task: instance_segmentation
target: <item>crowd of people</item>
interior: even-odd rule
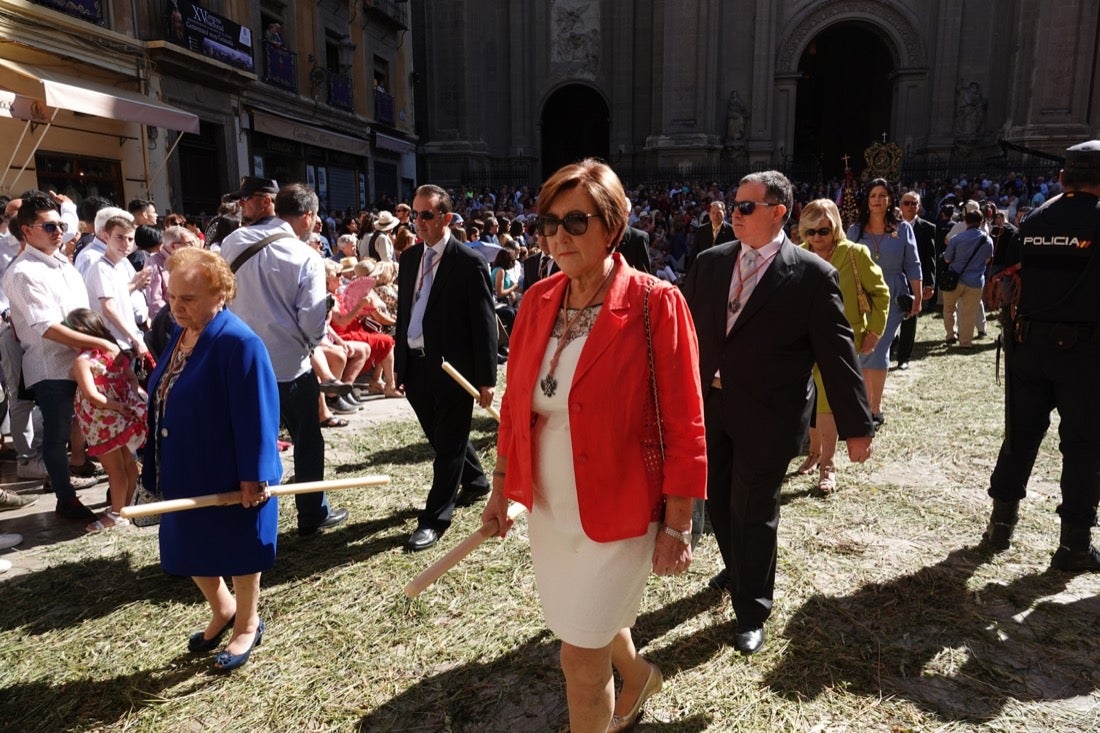
[[[0,360],[19,475],[49,479],[59,516],[100,532],[128,524],[120,513],[139,489],[173,499],[216,490],[240,490],[241,504],[165,515],[160,528],[161,563],[169,572],[192,577],[211,610],[209,624],[187,640],[191,653],[211,652],[230,634],[213,667],[224,672],[245,664],[267,629],[259,614],[260,576],[275,563],[279,506],[267,487],[283,478],[278,450],[291,447],[294,482],[318,481],[325,471],[323,427],[339,427],[372,396],[408,400],[434,453],[432,483],[405,550],[426,551],[449,529],[455,510],[488,499],[481,518],[503,536],[511,525],[510,500],[527,508],[536,583],[548,626],[560,637],[571,731],[629,730],[664,680],[659,668],[639,655],[630,634],[648,573],[679,574],[688,568],[705,509],[725,566],[710,584],[729,595],[737,622],[731,644],[746,656],[762,648],[775,591],[781,487],[790,463],[810,441],[800,473],[818,472],[823,495],[839,489],[834,455],[842,439],[852,463],[870,459],[892,353],[903,370],[912,357],[915,317],[942,303],[946,344],[968,349],[985,331],[986,279],[1030,259],[1039,291],[1070,276],[1056,256],[1028,254],[1046,240],[1018,237],[1014,224],[1033,205],[1044,222],[1069,201],[1084,224],[1073,242],[1097,232],[1095,201],[1100,188],[1100,143],[1089,143],[1060,182],[1017,178],[898,186],[878,177],[855,187],[794,185],[777,171],[753,172],[725,190],[717,184],[626,189],[608,165],[590,159],[561,168],[533,195],[526,189],[458,193],[428,184],[389,210],[325,217],[311,188],[247,175],[209,223],[158,217],[153,204],[139,199],[123,209],[90,197],[77,206],[63,196],[32,190],[6,203]],[[1080,432],[1062,450],[1083,480],[1064,484],[1063,542],[1053,563],[1059,570],[1100,570],[1087,528],[1096,521],[1096,419],[1077,410],[1069,418]],[[990,491],[995,506],[984,541],[995,551],[1007,547],[1041,432],[1021,423],[1030,453],[1018,457],[1006,441]],[[1082,294],[1077,304],[1090,321],[1049,324],[1034,305],[1008,356],[1010,370],[1050,332],[1061,351],[1094,343],[1096,304]],[[491,407],[500,364],[508,369],[494,469],[488,477],[470,441],[472,404]],[[321,491],[295,495],[299,534],[310,535],[348,520]],[[109,477],[109,508],[97,517],[76,497],[73,481],[95,458]],[[468,380],[464,389],[437,367],[442,359]],[[4,491],[4,509],[34,500]],[[1057,389],[1048,408],[1071,409]],[[1043,407],[1025,399],[1033,423]],[[1080,278],[1062,296],[1078,294]]]

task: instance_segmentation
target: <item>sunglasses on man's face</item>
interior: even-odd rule
[[[598,215],[576,211],[567,213],[562,219],[552,215],[542,215],[536,218],[536,228],[539,234],[546,236],[554,236],[557,232],[559,225],[564,226],[566,232],[573,236],[580,236],[586,233],[589,219]]]
[[[826,236],[832,233],[832,227],[823,227],[818,229],[809,229],[805,230],[804,235],[808,237],[817,236]]]
[[[54,234],[58,232],[65,233],[68,231],[68,225],[64,222],[48,222],[40,224],[32,224],[28,226],[40,228],[47,234]]]
[[[413,211],[409,212],[410,218],[413,220],[418,220],[431,221],[437,216],[436,212],[429,210],[422,211]]]
[[[758,206],[771,207],[777,206],[780,204],[768,202],[740,201],[735,201],[732,207],[741,214],[745,216],[749,216],[753,214]]]

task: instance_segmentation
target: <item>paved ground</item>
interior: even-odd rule
[[[0,487],[38,498],[37,502],[18,510],[0,513],[0,533],[18,533],[24,536],[23,542],[13,549],[0,551],[0,556],[12,562],[12,569],[0,576],[0,582],[42,568],[42,561],[37,548],[59,542],[69,541],[84,535],[84,523],[69,522],[54,515],[55,501],[52,493],[46,492],[41,482],[19,481],[16,476],[16,463],[5,461],[0,463]],[[388,399],[379,396],[368,398],[363,409],[353,415],[342,416],[349,420],[348,427],[325,429],[329,435],[337,430],[352,431],[377,423],[394,420],[416,419],[406,399]],[[95,484],[76,491],[83,503],[98,514],[107,506],[107,484],[105,475],[99,474]]]

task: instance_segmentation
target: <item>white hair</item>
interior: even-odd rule
[[[116,207],[110,206],[100,209],[97,213],[94,222],[94,233],[98,236],[103,229],[109,219],[116,217],[124,218],[133,224],[134,218],[127,210]]]

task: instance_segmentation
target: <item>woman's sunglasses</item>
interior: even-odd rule
[[[566,232],[573,236],[580,236],[586,233],[588,226],[588,219],[599,215],[595,214],[586,214],[578,211],[568,213],[560,219],[552,215],[541,215],[536,218],[536,228],[538,233],[544,236],[554,236],[557,232],[559,225],[564,226]]]
[[[825,227],[818,229],[808,229],[804,230],[804,236],[810,237],[811,236],[825,236],[831,234],[833,228],[829,227]]]

